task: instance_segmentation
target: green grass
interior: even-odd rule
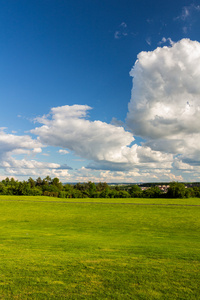
[[[158,198],[105,198],[76,198],[78,199],[70,198],[58,198],[43,196],[15,196],[11,195],[9,196],[5,195],[0,195],[0,200],[13,201],[21,201],[48,202],[65,202],[78,203],[76,202],[83,203],[98,203],[123,203],[144,204],[159,204],[164,205],[162,204],[172,205],[176,204],[177,205],[200,205],[200,198],[194,198],[176,199],[170,198],[172,199]]]
[[[121,299],[200,299],[200,206],[183,206],[187,204],[200,205],[200,199],[70,199],[53,199],[48,197],[0,196],[0,299]],[[142,203],[143,205],[128,205],[119,203]],[[161,204],[177,204],[180,206],[170,205],[158,205]],[[153,202],[155,205],[144,205]],[[80,203],[71,203],[75,201]]]

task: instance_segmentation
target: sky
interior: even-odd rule
[[[200,181],[200,20],[200,1],[168,0],[46,0],[0,0],[0,97],[1,101],[0,116],[0,180],[12,177],[20,181],[32,178],[58,177],[62,182],[117,182],[137,183],[141,182]]]

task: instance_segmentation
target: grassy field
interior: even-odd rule
[[[54,199],[46,197],[6,196],[0,196],[0,299],[121,299],[200,299],[200,205],[200,199],[78,199]]]

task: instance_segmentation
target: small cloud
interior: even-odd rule
[[[128,35],[127,28],[127,24],[124,22],[123,22],[119,25],[119,29],[115,31],[114,36],[115,39],[119,39],[123,37],[123,36],[127,36]]]
[[[116,31],[114,35],[115,39],[119,39],[121,36],[120,32],[118,31]]]
[[[190,14],[191,16],[191,11],[192,5],[188,6],[185,6],[183,7],[180,15],[174,18],[174,20],[179,20],[184,21],[189,18]]]
[[[59,153],[63,155],[70,153],[69,152],[69,151],[61,149],[57,152]]]
[[[187,26],[184,26],[182,29],[184,33],[187,33],[190,28],[191,30],[192,25],[195,21],[195,13],[196,13],[200,12],[200,5],[196,5],[192,4],[191,5],[183,7],[180,15],[173,19],[176,21],[181,21],[187,24]]]
[[[120,27],[127,28],[127,24],[124,22],[123,22],[119,25],[122,26]]]
[[[162,40],[157,44],[160,45],[164,44],[168,42],[170,42],[168,43],[172,46],[174,44],[174,40],[173,42],[171,38],[167,38],[163,37]]]
[[[181,29],[184,31],[182,32],[186,34],[188,31],[188,30],[187,26],[185,26]]]
[[[150,46],[151,46],[151,38],[149,37],[146,39],[146,43]]]
[[[188,7],[183,7],[182,12],[182,14],[180,16],[181,20],[185,21],[190,15],[190,8]]]
[[[199,12],[200,10],[200,5],[196,5],[192,4],[188,6],[184,6],[182,9],[182,13],[175,19],[181,19],[183,21],[187,20],[194,12]]]

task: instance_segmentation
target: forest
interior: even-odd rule
[[[46,196],[62,198],[131,198],[179,198],[200,197],[200,185],[195,185],[188,188],[184,183],[174,182],[169,183],[169,187],[167,191],[163,192],[158,185],[152,184],[149,186],[148,184],[145,190],[141,188],[144,184],[140,186],[136,184],[128,185],[108,185],[107,183],[103,182],[96,183],[92,182],[71,184],[64,184],[56,177],[52,179],[48,176],[43,179],[39,177],[35,180],[30,177],[27,181],[18,181],[13,178],[9,179],[8,177],[0,182],[0,195],[19,195]]]

